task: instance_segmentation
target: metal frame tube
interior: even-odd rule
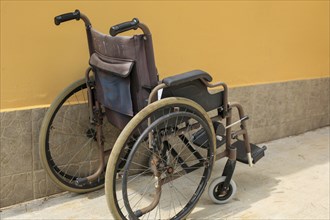
[[[250,167],[254,166],[253,165],[253,160],[251,154],[251,148],[247,131],[246,124],[245,120],[242,120],[241,123],[241,134],[242,132],[244,142],[247,155],[249,164]],[[230,104],[230,107],[234,107],[238,110],[239,118],[242,119],[245,117],[243,108],[239,103],[235,102]]]
[[[102,130],[103,118],[102,114],[101,112],[95,117],[99,117],[98,120],[98,122],[96,126],[97,132],[97,139],[99,150],[99,156],[100,162],[98,167],[96,171],[91,175],[87,177],[86,177],[88,181],[92,181],[98,178],[104,169],[105,163],[104,143],[103,138],[103,128]],[[96,101],[96,109],[99,111],[101,111],[101,108],[100,103]]]

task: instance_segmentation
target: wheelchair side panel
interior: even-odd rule
[[[205,110],[206,111],[210,111],[218,108],[222,106],[223,104],[223,92],[219,92],[214,94],[210,94],[205,85],[199,80],[196,80],[188,82],[177,85],[164,88],[162,96],[162,98],[173,97],[182,97],[187,98],[201,105]]]

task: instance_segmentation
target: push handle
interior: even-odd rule
[[[63,14],[55,17],[54,20],[54,21],[56,25],[60,25],[63,22],[69,21],[74,19],[79,20],[80,20],[81,17],[80,12],[79,10],[75,10],[74,12]]]
[[[139,20],[137,18],[133,18],[132,21],[125,22],[111,27],[109,32],[111,36],[115,36],[119,34],[120,33],[134,29],[135,31],[139,26]]]

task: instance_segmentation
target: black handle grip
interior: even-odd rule
[[[120,33],[134,29],[135,30],[137,29],[139,24],[139,20],[137,18],[133,18],[132,21],[125,22],[111,27],[109,32],[111,36],[115,36]]]
[[[64,22],[75,19],[78,20],[80,20],[80,12],[79,10],[75,10],[74,12],[63,14],[55,17],[54,20],[54,21],[56,25],[60,25],[63,21]]]

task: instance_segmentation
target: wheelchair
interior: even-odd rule
[[[246,121],[248,117],[239,103],[228,103],[228,87],[224,82],[212,83],[212,76],[201,70],[194,70],[159,80],[154,57],[151,32],[148,27],[137,19],[110,27],[110,35],[104,34],[93,29],[88,17],[78,11],[64,14],[55,17],[55,25],[72,20],[84,20],[90,55],[89,65],[84,78],[70,85],[53,102],[46,114],[41,127],[39,141],[39,153],[44,168],[52,180],[62,189],[78,193],[84,193],[105,187],[106,200],[112,215],[117,219],[185,219],[196,205],[207,186],[216,160],[227,157],[227,161],[221,175],[209,184],[208,194],[213,203],[222,204],[228,202],[235,194],[237,187],[232,178],[237,161],[252,166],[265,155],[266,146],[261,148],[249,142]],[[132,36],[116,36],[120,33],[137,29],[144,33]],[[233,114],[237,111],[239,119],[233,123]],[[238,129],[232,129],[237,125]]]

